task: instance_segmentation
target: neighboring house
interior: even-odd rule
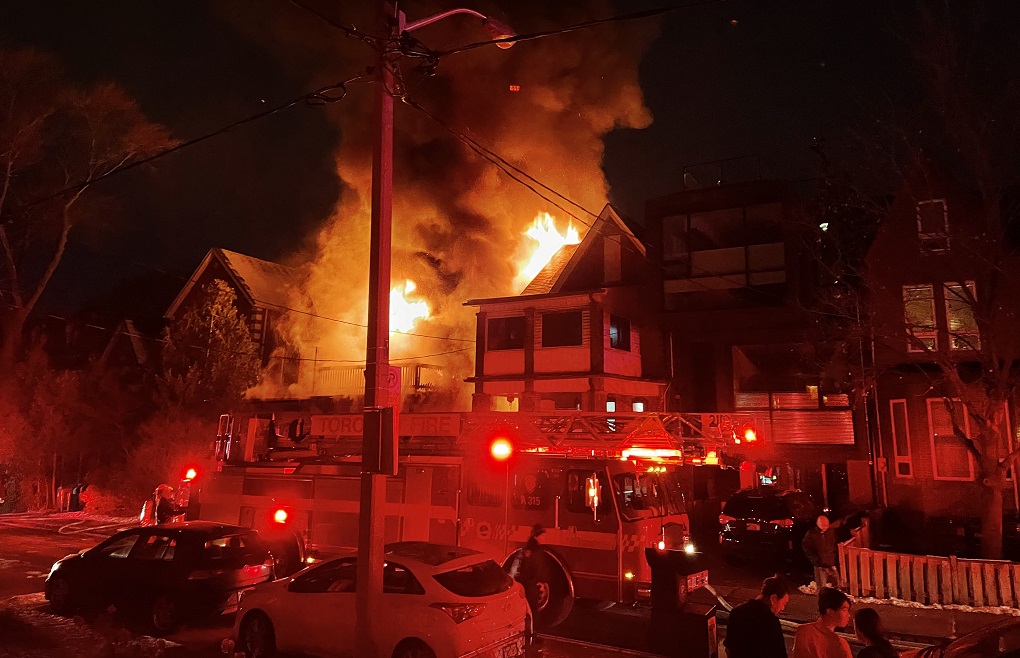
[[[812,305],[818,291],[816,229],[791,186],[782,182],[753,181],[688,190],[649,201],[646,206],[646,239],[660,279],[661,323],[668,351],[671,410],[708,413],[747,412],[756,418],[757,442],[732,447],[731,453],[784,486],[804,489],[834,509],[871,504],[873,488],[867,437],[851,406],[850,388],[838,349],[818,340]]]
[[[994,348],[1001,358],[1016,358],[1020,335],[1015,328],[1020,317],[1020,268],[1015,249],[1003,262],[993,264],[994,246],[988,243],[990,231],[971,197],[950,183],[950,177],[930,164],[911,172],[892,203],[867,256],[867,284],[874,325],[880,436],[879,461],[884,467],[884,497],[890,506],[912,511],[914,524],[931,517],[978,517],[984,497],[974,457],[954,431],[938,361],[952,361],[965,380],[976,381],[980,375],[980,354]],[[970,299],[997,306],[998,324],[987,329],[996,335],[995,345],[984,344]],[[1015,447],[1017,424],[1016,398],[1007,406],[1001,432]],[[1003,500],[1006,511],[1019,508],[1015,478]],[[961,413],[968,433],[972,419]]]
[[[279,348],[286,348],[276,330],[277,323],[288,310],[288,293],[301,283],[299,270],[221,248],[212,248],[206,255],[165,313],[166,319],[172,322],[201,291],[203,287],[217,279],[227,282],[235,291],[237,298],[235,304],[240,315],[247,319],[252,338],[258,347],[258,355],[275,380],[277,376],[282,384],[298,382],[300,363],[297,352],[287,350],[287,358],[280,358],[273,353]]]
[[[660,411],[669,376],[656,316],[655,273],[643,246],[611,206],[607,205],[578,245],[563,246],[519,296],[470,300],[465,305],[477,307],[475,375],[467,380],[475,385],[472,408],[476,411],[504,410],[547,411],[562,409],[602,412]]]

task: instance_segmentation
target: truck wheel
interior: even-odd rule
[[[533,611],[535,627],[540,629],[553,627],[562,623],[570,613],[574,604],[574,599],[571,594],[570,583],[566,573],[556,560],[547,555],[543,555],[542,577],[532,585],[533,591],[528,593],[529,601],[533,601]]]
[[[155,598],[152,604],[150,615],[151,626],[157,637],[174,632],[180,626],[181,616],[181,610],[175,598],[170,595],[164,594]]]

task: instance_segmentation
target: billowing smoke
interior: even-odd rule
[[[506,51],[490,46],[442,58],[434,76],[423,78],[409,59],[403,68],[409,96],[447,123],[582,206],[598,213],[607,200],[607,183],[602,171],[603,137],[616,127],[643,128],[651,122],[638,82],[638,64],[655,35],[655,25],[647,22],[600,27],[521,43]],[[410,297],[427,301],[431,315],[415,324],[414,333],[473,340],[475,311],[462,305],[467,299],[517,294],[513,279],[535,244],[523,234],[539,212],[550,212],[563,230],[569,221],[563,212],[477,155],[426,116],[397,100],[396,113],[393,260],[393,286],[412,280],[418,287]],[[326,109],[341,128],[336,170],[346,187],[334,212],[299,259],[307,262],[307,284],[292,304],[321,315],[358,324],[365,323],[371,187],[373,85],[357,83],[344,100]],[[279,50],[311,70],[314,83],[332,81],[371,62],[370,48],[333,30],[321,31],[313,18],[299,14],[267,28],[258,36],[275,41]],[[286,330],[305,358],[315,355],[321,365],[364,358],[365,332],[349,325],[292,314]],[[505,8],[489,3],[472,3],[473,7],[509,23],[520,35],[613,15],[610,2],[558,2],[531,9],[507,1]],[[473,343],[393,334],[390,358],[422,357],[423,362],[441,364],[457,382],[472,373]],[[488,38],[476,19],[460,15],[414,33],[426,46],[438,50]],[[443,3],[417,2],[401,6],[411,19],[450,8]],[[377,24],[368,11],[343,18],[363,29]],[[351,6],[347,3],[321,9],[337,17]],[[574,210],[583,221],[593,218]]]

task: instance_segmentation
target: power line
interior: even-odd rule
[[[115,175],[134,169],[213,138],[240,126],[260,120],[302,103],[319,104],[333,103],[342,100],[347,94],[346,85],[370,77],[366,72],[341,82],[325,86],[277,106],[236,121],[213,131],[180,143],[149,156],[112,169],[96,177],[83,180],[44,197],[36,199],[26,204],[23,208],[29,208],[50,201],[66,194],[76,192]]]
[[[304,3],[299,0],[288,0],[291,4],[314,16],[324,23],[332,27],[341,31],[349,37],[357,39],[364,42],[377,51],[382,40],[377,37],[357,30],[356,27],[346,25],[328,16]]]
[[[459,47],[434,53],[435,57],[439,58],[495,44],[511,44],[553,36],[591,28],[602,25],[629,21],[652,17],[694,8],[723,3],[727,0],[702,0],[702,1],[671,7],[663,7],[620,15],[607,18],[588,21],[557,29],[536,32],[510,37],[470,43]]]

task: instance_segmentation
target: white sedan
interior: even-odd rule
[[[472,549],[421,542],[403,542],[386,546],[380,609],[373,616],[373,635],[380,656],[399,658],[510,658],[524,655],[525,642],[530,631],[530,615],[522,586],[509,577],[495,561]],[[323,656],[354,656],[356,556],[350,555],[314,565],[290,577],[260,585],[242,595],[234,629],[238,649],[249,658],[269,656],[279,652]]]

